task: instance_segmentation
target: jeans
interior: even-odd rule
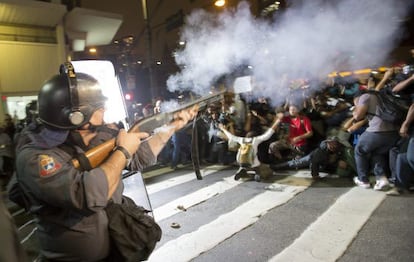
[[[396,187],[401,188],[408,189],[413,179],[413,177],[414,169],[411,168],[408,162],[407,155],[407,153],[401,153],[397,155],[396,164],[396,174],[395,183]]]
[[[413,172],[414,174],[414,136],[412,132],[410,136],[406,153],[399,153],[396,158],[395,171],[394,169],[395,179],[395,185],[400,188],[405,188],[405,189],[409,188],[410,185],[414,179]]]
[[[173,145],[172,154],[171,166],[176,167],[179,163],[189,161],[191,157],[190,158],[191,150],[191,138],[190,136],[186,134],[184,130],[174,133],[172,137],[171,136],[171,141]]]
[[[386,176],[388,172],[387,167],[388,169],[387,161],[388,163],[388,152],[395,144],[399,140],[399,135],[397,131],[393,132],[369,132],[365,131],[367,132],[362,133],[355,148],[355,162],[359,180],[365,182],[369,182],[368,174],[373,167],[374,174],[377,178],[382,176]]]
[[[407,159],[408,163],[413,171],[414,169],[414,131],[412,131],[408,144],[407,151]]]

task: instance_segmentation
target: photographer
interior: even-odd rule
[[[232,158],[228,148],[227,138],[219,128],[219,124],[223,124],[230,132],[234,133],[234,125],[232,121],[227,117],[225,113],[219,112],[218,108],[213,108],[210,114],[208,136],[209,134],[209,142],[210,146],[208,156],[208,162],[215,163],[219,162],[225,166],[235,160]]]

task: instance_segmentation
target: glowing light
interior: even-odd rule
[[[96,53],[97,51],[97,49],[95,48],[90,48],[89,51],[91,53]]]
[[[132,94],[128,93],[125,94],[125,99],[129,101],[132,100]]]
[[[225,0],[216,0],[214,4],[216,7],[222,7],[226,4]]]

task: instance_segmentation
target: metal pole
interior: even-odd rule
[[[157,94],[155,84],[154,86],[153,69],[153,65],[152,60],[153,62],[152,45],[152,34],[150,24],[150,20],[148,15],[148,11],[147,0],[141,0],[145,25],[146,36],[147,54],[147,58],[149,78],[149,87],[151,98],[152,99],[154,99]]]

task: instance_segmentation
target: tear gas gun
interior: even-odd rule
[[[174,121],[181,110],[187,109],[197,105],[199,112],[203,111],[211,104],[217,102],[222,101],[226,92],[222,91],[217,93],[206,96],[184,104],[170,112],[165,112],[153,115],[139,120],[134,123],[128,131],[129,132],[146,132],[152,135],[155,129],[161,127]],[[112,152],[116,145],[116,138],[113,138],[89,150],[77,158],[72,159],[72,163],[75,168],[80,169],[80,168],[86,170],[94,168],[101,164]]]

